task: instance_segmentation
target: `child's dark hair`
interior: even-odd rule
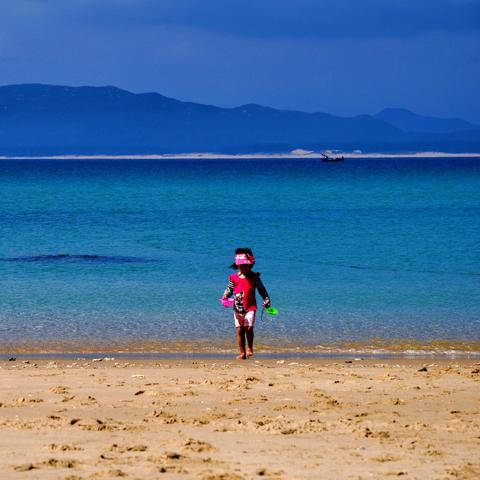
[[[235,255],[240,254],[246,254],[252,256],[253,256],[253,253],[251,249],[249,248],[245,248],[239,247],[241,248],[236,248],[235,253]],[[231,264],[230,267],[231,268],[236,270],[238,267],[235,263],[235,262]]]

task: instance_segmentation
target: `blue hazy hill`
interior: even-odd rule
[[[396,127],[405,131],[415,132],[436,133],[451,133],[456,132],[480,130],[480,126],[475,125],[462,119],[454,118],[449,119],[437,118],[429,116],[418,115],[406,109],[394,108],[386,108],[373,117],[384,121]]]
[[[203,151],[229,153],[288,151],[295,148],[314,149],[334,149],[376,151],[411,151],[415,150],[480,151],[480,130],[471,129],[448,132],[420,132],[407,128],[401,128],[375,116],[363,115],[352,117],[340,117],[327,114],[280,110],[251,104],[232,108],[224,108],[176,100],[156,93],[135,94],[115,87],[74,87],[32,84],[0,86],[0,155],[36,155],[76,153],[83,154],[122,154],[171,153]]]

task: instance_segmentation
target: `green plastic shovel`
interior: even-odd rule
[[[271,307],[267,307],[269,308],[265,308],[266,313],[270,315],[278,315],[279,312],[278,309]]]

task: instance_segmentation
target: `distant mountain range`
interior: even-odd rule
[[[456,132],[480,130],[480,126],[475,125],[461,119],[443,119],[432,117],[418,115],[410,111],[403,109],[388,108],[375,115],[375,118],[382,120],[402,130],[411,132],[447,134]]]
[[[176,100],[156,93],[135,94],[115,87],[72,87],[35,84],[0,86],[0,155],[113,154],[185,153],[192,152],[240,153],[270,153],[285,152],[295,149],[316,150],[335,149],[349,151],[359,149],[366,152],[439,151],[452,152],[480,152],[480,127],[459,119],[441,119],[422,116],[400,109],[386,109],[375,115],[361,115],[353,117],[342,117],[321,113],[280,110],[253,104],[230,108],[224,108]]]

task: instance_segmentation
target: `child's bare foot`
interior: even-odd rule
[[[241,354],[237,356],[236,359],[239,360],[245,360],[246,358],[246,354]]]
[[[248,348],[246,350],[246,356],[249,357],[253,356],[254,355],[253,350],[254,349]]]

